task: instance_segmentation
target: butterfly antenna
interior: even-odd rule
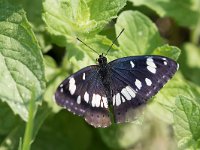
[[[111,45],[107,51],[105,56],[106,56],[112,47],[119,37],[124,31],[126,29],[123,28],[119,34],[112,43]]]
[[[84,44],[84,45],[93,51],[97,54],[99,55],[99,53],[95,50],[89,46],[81,40],[78,38],[77,39],[77,40]]]

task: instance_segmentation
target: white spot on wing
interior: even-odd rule
[[[100,105],[101,96],[98,94],[93,94],[92,101],[92,107],[99,107]]]
[[[148,86],[151,86],[152,85],[152,81],[150,79],[146,78],[145,77],[145,81]]]
[[[156,72],[156,68],[157,68],[152,58],[147,58],[146,62],[147,66],[147,69],[151,72],[155,74]]]
[[[83,80],[85,80],[85,73],[83,73]]]
[[[60,84],[61,89],[63,86],[63,84]]]
[[[129,86],[127,86],[126,89],[133,99],[136,95],[136,92]]]
[[[146,62],[148,66],[150,66],[154,68],[156,68],[156,66],[152,58],[147,58],[147,61]]]
[[[141,81],[140,81],[137,79],[136,78],[135,84],[138,89],[141,89],[142,85]]]
[[[113,107],[115,104],[116,94],[115,96],[114,94],[113,99]]]
[[[131,67],[134,68],[135,64],[131,61],[130,60]]]
[[[62,89],[61,87],[60,92],[63,93],[63,88]]]
[[[101,100],[100,103],[101,107],[103,108],[104,107],[103,100]]]
[[[156,69],[150,66],[147,66],[147,69],[151,72],[155,74],[156,73]]]
[[[80,94],[77,98],[77,104],[80,104],[81,102],[81,98]]]
[[[123,88],[121,92],[127,100],[131,100],[131,97],[126,89],[127,88]]]
[[[116,96],[116,106],[119,106],[121,103],[121,98],[120,93],[117,93]]]
[[[69,81],[69,90],[71,95],[73,95],[75,92],[76,88],[75,81],[73,77],[71,77]]]
[[[89,100],[89,95],[86,91],[84,95],[84,99],[88,104]]]
[[[96,107],[95,106],[96,94],[93,94],[92,99],[92,107]]]
[[[84,113],[86,111],[80,108],[80,112]]]
[[[123,96],[121,96],[122,102],[125,102],[125,100]]]
[[[162,62],[165,64],[163,65],[167,65],[167,62],[166,61]]]
[[[102,100],[105,108],[108,108],[108,102],[106,97],[102,97]]]
[[[96,107],[100,107],[100,104],[101,96],[97,94],[96,97],[96,101],[95,99],[96,105]]]

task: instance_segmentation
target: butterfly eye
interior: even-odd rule
[[[100,57],[98,59],[98,63],[101,64],[107,64],[107,60],[106,57],[102,56],[101,54]]]
[[[99,64],[102,64],[103,63],[102,58],[99,58],[98,60]]]

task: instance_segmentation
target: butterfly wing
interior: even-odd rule
[[[99,66],[95,65],[91,66],[89,66],[80,70],[63,81],[59,86],[55,94],[55,99],[58,105],[59,105],[65,108],[69,111],[80,116],[83,116],[88,123],[96,127],[105,127],[110,125],[111,121],[109,116],[108,103],[102,82],[101,83],[99,72],[98,74],[99,68]]]
[[[129,121],[129,117],[128,112],[139,106],[146,103],[146,101],[156,94],[170,78],[174,75],[178,68],[178,64],[174,61],[172,59],[160,56],[155,56],[138,56],[121,58],[113,61],[108,64],[111,69],[111,84],[112,98],[114,113],[115,122],[120,123],[124,122]]]

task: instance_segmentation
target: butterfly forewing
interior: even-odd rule
[[[156,94],[163,86],[174,74],[177,71],[178,65],[176,62],[168,58],[160,56],[136,56],[132,57],[127,57],[118,59],[113,61],[108,64],[111,69],[110,86],[112,93],[112,101],[114,109],[114,114],[115,122],[120,123],[130,121],[134,118],[134,113],[130,119],[127,113],[135,108],[140,106],[146,103],[146,101]]]
[[[61,83],[56,92],[55,97],[57,104],[76,114],[80,116],[83,116],[88,123],[96,127],[105,127],[110,125],[111,123],[109,115],[108,104],[108,102],[103,85],[100,78],[99,71],[99,66],[95,65],[91,66],[89,66],[77,72],[66,79]]]

